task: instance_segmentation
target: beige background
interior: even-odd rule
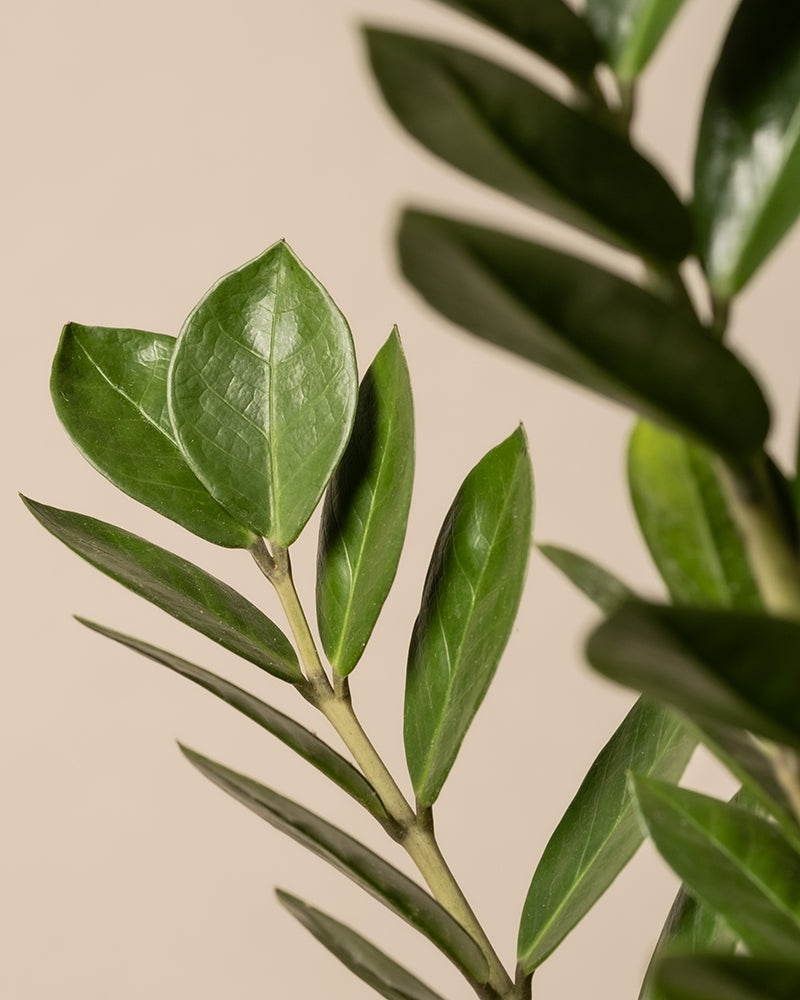
[[[5,645],[2,709],[3,850],[0,856],[0,995],[8,1000],[372,996],[278,907],[270,888],[276,883],[351,921],[451,998],[470,995],[448,964],[378,904],[203,781],[178,755],[176,737],[293,795],[379,847],[381,833],[287,750],[202,692],[83,630],[69,618],[75,611],[194,657],[316,726],[300,699],[106,580],[46,535],[22,509],[14,491],[103,517],[146,534],[226,577],[277,614],[255,570],[242,554],[216,551],[117,494],[78,457],[52,414],[47,387],[50,360],[65,320],[176,332],[189,309],[217,277],[284,235],[334,295],[351,322],[363,369],[396,321],[403,335],[415,389],[418,427],[418,479],[405,559],[383,621],[354,681],[356,702],[387,759],[402,774],[400,707],[405,650],[430,550],[444,512],[466,470],[522,418],[530,436],[538,489],[537,537],[583,549],[650,594],[659,591],[633,523],[622,480],[629,415],[463,336],[430,313],[397,276],[390,247],[393,218],[404,199],[423,201],[534,233],[536,216],[448,170],[406,138],[384,112],[367,72],[356,23],[366,18],[440,33],[527,67],[520,52],[434,3],[380,0],[233,0],[225,5],[204,0],[6,0],[2,12],[4,413]],[[580,660],[581,642],[595,615],[589,605],[540,559],[534,557],[520,620],[496,681],[441,798],[437,819],[443,845],[502,955],[512,962],[517,917],[535,862],[580,779],[633,697],[592,676]],[[647,849],[539,975],[539,997],[633,997],[675,883]],[[693,0],[642,85],[639,134],[685,192],[699,95],[732,1]],[[799,242],[787,242],[744,297],[735,317],[735,340],[776,398],[774,449],[791,462],[797,378],[794,310]],[[295,558],[301,589],[311,594],[315,539],[312,525]],[[724,788],[712,767],[693,769],[692,783]],[[563,244],[569,237],[548,225],[549,237]]]

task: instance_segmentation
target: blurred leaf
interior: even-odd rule
[[[695,216],[701,258],[714,294],[726,300],[742,288],[794,222],[800,209],[800,5],[784,0],[743,0],[736,11],[708,90],[698,138],[695,166]]]
[[[200,480],[227,510],[257,533],[285,547],[294,541],[311,515],[345,447],[351,429],[357,394],[357,372],[349,326],[328,294],[284,242],[277,243],[252,261],[222,278],[198,304],[183,325],[169,371],[169,413],[181,449]]]
[[[659,998],[665,1000],[796,1000],[800,993],[800,965],[795,961],[772,961],[738,955],[728,956],[705,955],[701,956],[675,956],[666,958],[660,966],[658,978]]]
[[[256,536],[222,509],[189,468],[176,443],[167,412],[167,374],[175,338],[136,330],[87,327],[72,323],[64,327],[52,370],[51,395],[60,420],[82,454],[97,470],[122,491],[207,540],[224,546],[248,548]]]
[[[631,769],[673,781],[681,776],[698,742],[672,713],[641,698],[628,714],[594,762],[547,845],[533,877],[523,909],[517,946],[519,964],[525,974],[531,974],[554,950],[597,901],[635,853],[643,839],[626,780]]]
[[[280,629],[239,593],[193,564],[129,532],[85,515],[47,506],[23,497],[23,502],[42,525],[72,550],[102,572],[197,631],[280,679],[295,683],[303,680],[295,651]]]
[[[538,545],[539,551],[552,563],[557,567],[606,615],[613,613],[622,603],[634,597],[633,592],[623,583],[602,567],[576,552],[552,545]]]
[[[474,982],[487,983],[489,972],[485,958],[471,936],[423,889],[366,847],[326,821],[268,788],[182,746],[184,754],[206,777],[268,822],[334,866],[425,935]]]
[[[432,556],[409,649],[404,718],[405,751],[413,786],[419,805],[430,806],[435,801],[452,766],[470,724],[487,691],[509,637],[520,601],[531,541],[533,497],[532,474],[525,435],[521,427],[491,451],[467,475],[445,519]]]
[[[236,685],[176,655],[135,638],[118,632],[78,616],[78,621],[89,628],[159,663],[210,692],[261,726],[319,770],[360,803],[384,826],[390,821],[379,797],[372,786],[353,765],[303,726]]]
[[[800,691],[796,682],[800,668],[800,624],[787,620],[740,612],[671,607],[631,601],[600,625],[589,639],[587,654],[591,664],[603,674],[684,711],[703,725],[706,721],[741,727],[774,740],[800,747]]]
[[[632,81],[642,70],[685,0],[586,0],[584,16],[604,45],[607,60],[618,77],[625,81]]]
[[[626,140],[581,111],[569,108],[527,80],[466,51],[419,38],[371,28],[366,32],[373,70],[389,107],[408,131],[433,153],[471,176],[531,206],[652,260],[676,264],[690,252],[692,235],[688,213],[657,168],[632,149]]]
[[[320,530],[317,583],[317,616],[322,645],[331,664],[339,675],[348,675],[360,659],[395,576],[405,535],[413,482],[414,464],[413,408],[409,375],[396,328],[376,357],[361,383],[353,432],[343,458],[335,472],[326,495]]]
[[[788,843],[775,825],[749,811],[703,795],[647,778],[632,778],[637,804],[655,846],[696,898],[719,913],[755,957],[774,958],[797,956],[800,944],[800,856]]]
[[[403,273],[433,307],[474,334],[698,438],[722,453],[750,454],[761,446],[769,425],[769,414],[762,393],[749,371],[729,351],[661,299],[594,265],[502,233],[415,211],[404,213],[399,236]]]
[[[276,890],[280,902],[298,921],[351,971],[387,1000],[441,1000],[440,996],[355,931],[297,898],[281,890]]]
[[[675,603],[726,607],[745,610],[761,610],[761,602],[740,535],[734,522],[713,465],[713,457],[704,449],[674,434],[639,420],[631,437],[628,456],[628,473],[632,500],[645,541]]]

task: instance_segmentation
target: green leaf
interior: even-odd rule
[[[644,67],[683,4],[684,0],[586,0],[584,16],[604,45],[606,58],[618,78],[626,82],[634,80]]]
[[[769,425],[769,411],[755,379],[733,354],[660,298],[593,265],[509,235],[417,211],[405,212],[398,237],[403,273],[431,305],[470,332],[698,438],[716,450],[736,454],[751,454],[762,444]]]
[[[645,541],[675,603],[726,607],[745,610],[761,610],[761,602],[740,535],[730,512],[710,454],[705,449],[663,429],[640,420],[631,436],[628,457],[628,474],[632,500]]]
[[[778,961],[742,956],[711,956],[675,956],[666,958],[661,965],[658,977],[659,1000],[795,1000],[800,994],[800,965],[795,961]]]
[[[557,567],[606,615],[613,613],[622,603],[634,597],[633,592],[623,583],[602,567],[585,557],[571,550],[549,544],[538,546],[540,552]]]
[[[320,635],[327,658],[339,675],[348,675],[359,661],[393,582],[405,536],[413,482],[414,464],[413,408],[409,375],[396,328],[376,357],[362,381],[352,436],[326,494],[320,529],[317,583],[317,615]]]
[[[370,28],[367,35],[373,70],[389,107],[408,131],[433,153],[471,176],[535,208],[652,260],[676,264],[690,252],[692,237],[688,213],[659,171],[614,131],[595,121],[586,112],[569,108],[527,80],[466,51],[419,38]]]
[[[281,890],[276,890],[279,901],[319,941],[349,969],[387,1000],[441,1000],[440,996],[409,972],[355,931],[297,898]]]
[[[777,741],[800,747],[800,691],[796,682],[800,668],[800,623],[748,613],[663,606],[631,601],[601,624],[589,639],[587,653],[590,663],[601,673],[682,710],[703,725],[706,721],[738,726]]]
[[[430,806],[438,796],[472,720],[485,695],[511,631],[521,597],[530,546],[533,510],[532,472],[524,433],[521,427],[489,452],[466,477],[445,519],[434,548],[409,649],[404,718],[404,738],[408,766],[417,800],[423,806]]]
[[[562,0],[537,0],[533,4],[526,0],[440,0],[445,4],[473,17],[503,33],[526,47],[561,70],[580,85],[585,85],[591,77],[601,54],[597,39],[584,21]]]
[[[190,762],[213,782],[268,822],[334,866],[430,939],[472,981],[483,984],[488,981],[489,971],[485,958],[471,936],[423,889],[366,847],[326,821],[268,788],[186,748],[180,747]]]
[[[800,210],[800,5],[782,0],[743,0],[738,7],[708,89],[698,139],[695,166],[695,215],[700,255],[711,286],[718,299],[728,299],[741,289],[792,225]]]
[[[176,339],[139,330],[87,327],[73,323],[64,327],[52,370],[51,395],[60,420],[82,454],[103,475],[122,491],[205,539],[224,546],[248,548],[257,536],[233,519],[208,492],[188,466],[175,441],[167,410],[167,372]]]
[[[383,825],[389,824],[390,820],[374,788],[353,765],[303,726],[236,685],[172,653],[85,619],[78,616],[78,621],[89,628],[159,663],[210,692],[255,722],[305,759],[360,803]]]
[[[23,497],[23,502],[42,525],[72,550],[102,572],[202,634],[282,680],[297,684],[303,680],[295,651],[281,630],[244,597],[222,582],[191,563],[125,530],[84,515],[47,506]]]
[[[198,478],[227,510],[257,533],[285,547],[294,541],[311,515],[345,447],[351,429],[357,394],[355,355],[348,325],[328,294],[284,242],[278,242],[259,257],[222,278],[197,305],[184,324],[170,366],[168,395],[171,420],[181,448]]]
[[[800,948],[800,855],[788,843],[775,825],[749,811],[700,794],[647,778],[635,776],[632,780],[638,807],[649,834],[658,850],[695,897],[719,913],[754,956],[767,958],[796,957]]]
[[[523,909],[518,938],[518,960],[525,975],[533,972],[555,949],[598,900],[634,854],[643,840],[626,779],[631,768],[676,782],[686,766],[698,741],[673,714],[640,698],[597,757],[549,841],[534,874]]]

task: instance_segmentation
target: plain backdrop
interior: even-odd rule
[[[358,26],[364,19],[439,34],[536,74],[541,68],[515,47],[443,7],[423,0],[228,0],[5,0],[0,35],[2,87],[3,483],[2,851],[0,855],[0,996],[9,1000],[129,1000],[373,996],[278,906],[271,889],[276,883],[353,924],[451,998],[470,996],[457,974],[426,942],[338,874],[213,788],[180,758],[176,738],[291,795],[381,849],[383,836],[337,790],[257,727],[182,680],[87,631],[70,618],[76,612],[174,650],[244,684],[314,728],[318,722],[293,691],[235,659],[97,573],[45,533],[23,509],[15,492],[126,525],[223,576],[277,617],[275,602],[246,554],[216,550],[118,494],[80,458],[55,419],[48,397],[49,364],[65,321],[135,327],[176,334],[187,312],[218,277],[284,236],[330,291],[351,322],[362,371],[396,322],[406,347],[416,399],[418,476],[405,554],[381,623],[353,681],[355,705],[392,768],[403,776],[401,709],[405,653],[433,540],[456,488],[477,459],[523,420],[529,434],[537,484],[537,538],[585,551],[649,596],[662,593],[634,525],[624,482],[625,447],[631,415],[466,336],[430,312],[398,276],[391,243],[396,214],[405,201],[422,203],[572,246],[575,236],[442,165],[406,136],[384,110],[368,72]],[[440,799],[436,819],[443,847],[502,956],[512,965],[518,916],[535,862],[584,773],[634,697],[589,673],[580,651],[596,612],[536,553],[519,620],[495,682]],[[675,890],[674,879],[648,846],[537,976],[541,998],[635,998],[649,952]],[[642,82],[637,137],[684,194],[688,191],[694,134],[705,82],[733,3],[727,0],[690,0]],[[788,239],[750,286],[735,311],[733,343],[754,365],[773,400],[775,453],[792,466],[797,403],[796,290],[800,243]],[[314,521],[296,548],[295,565],[302,594],[313,595]],[[730,789],[715,767],[700,761],[686,779],[698,788]],[[586,243],[585,253],[607,260],[605,250]]]

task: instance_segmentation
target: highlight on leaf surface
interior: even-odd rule
[[[643,69],[683,4],[684,0],[586,0],[584,16],[604,45],[606,59],[618,78],[626,82],[633,81]]]

